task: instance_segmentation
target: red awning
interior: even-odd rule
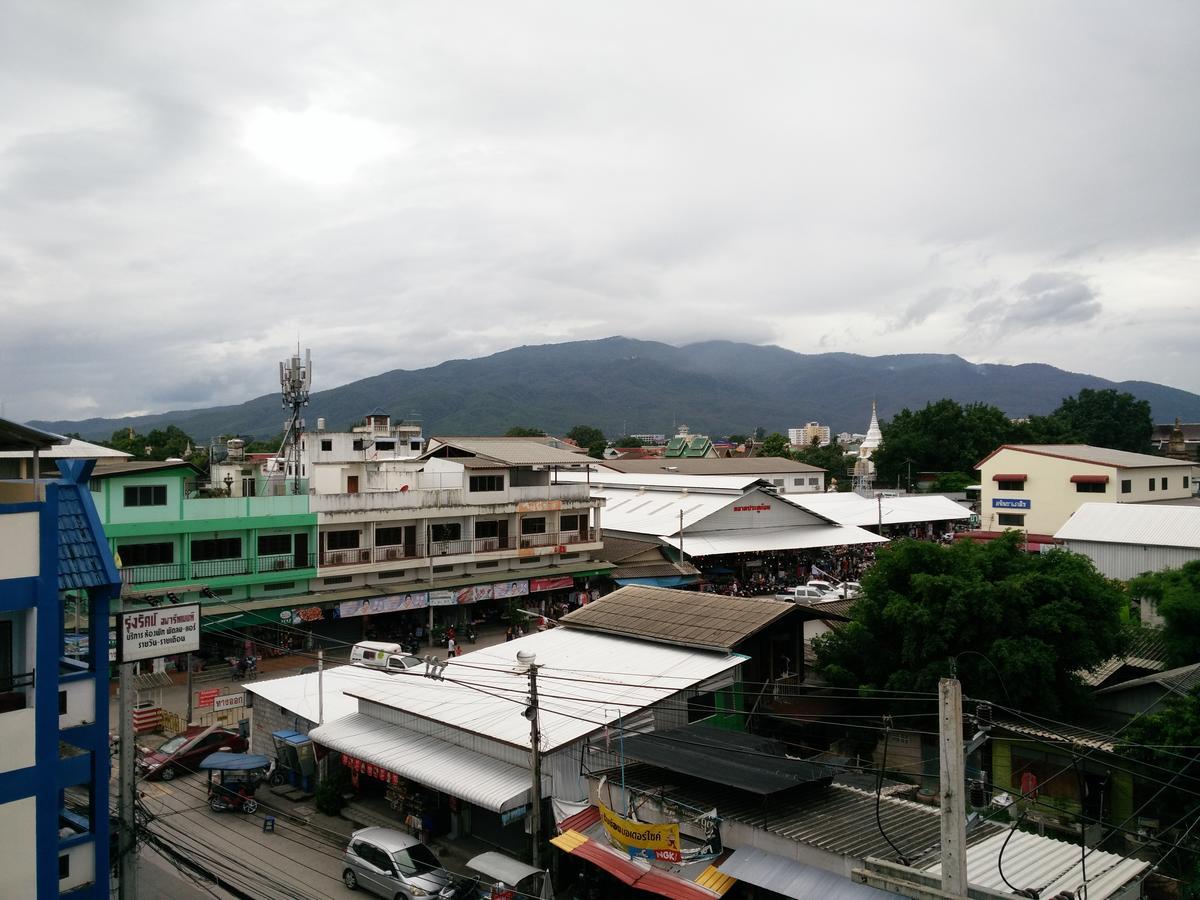
[[[600,821],[600,812],[596,806],[590,806],[558,823],[560,834],[572,830],[583,833],[590,827]]]
[[[1024,482],[1028,480],[1027,474],[997,474],[993,476],[993,481],[999,482],[1004,481],[1009,481]]]
[[[1106,484],[1110,480],[1108,475],[1074,475],[1069,478],[1072,483],[1083,484]]]

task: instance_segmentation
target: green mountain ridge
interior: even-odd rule
[[[716,340],[681,346],[621,337],[519,347],[476,359],[454,359],[421,370],[393,370],[312,394],[305,416],[309,430],[323,416],[329,429],[342,429],[377,407],[400,419],[418,411],[426,434],[500,434],[515,424],[535,426],[560,435],[576,424],[592,424],[613,438],[623,433],[667,433],[683,423],[696,432],[718,435],[749,432],[759,426],[778,432],[816,419],[837,431],[865,432],[874,398],[884,421],[904,407],[917,408],[941,398],[993,404],[1013,417],[1048,413],[1082,388],[1115,388],[1150,402],[1156,422],[1200,421],[1200,395],[1147,381],[1115,382],[1042,364],[975,364],[951,354],[906,354],[871,357],[845,353],[802,354],[777,347]],[[116,429],[130,427],[142,433],[174,423],[202,443],[218,434],[266,437],[280,432],[283,417],[278,394],[268,394],[240,404],[127,417],[30,422],[53,432],[78,432],[88,439],[107,439]]]

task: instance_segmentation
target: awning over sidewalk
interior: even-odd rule
[[[566,852],[584,859],[599,867],[629,886],[676,900],[713,900],[724,895],[737,881],[711,865],[703,867],[694,882],[657,868],[646,862],[635,861],[600,842],[578,831],[569,830],[551,839],[551,843]]]
[[[528,803],[532,784],[531,771],[437,738],[384,722],[361,713],[355,713],[313,729],[309,735],[315,742],[434,789],[498,813],[518,808]],[[543,797],[551,794],[551,783],[543,777]]]
[[[865,885],[859,884],[844,876],[837,875],[757,848],[748,847],[737,850],[727,859],[717,864],[721,872],[738,880],[790,897],[819,897],[823,900],[882,900],[896,895]]]

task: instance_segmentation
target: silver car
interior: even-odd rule
[[[352,890],[359,887],[390,900],[416,900],[438,896],[452,888],[450,877],[430,849],[414,837],[402,831],[380,827],[370,827],[353,832],[344,857],[343,882]]]

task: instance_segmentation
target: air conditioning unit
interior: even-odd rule
[[[276,559],[273,564],[273,569],[278,571],[286,569],[290,567],[290,561],[286,559]]]
[[[389,560],[395,560],[399,558],[399,552],[397,548],[391,547],[386,552],[386,558]]]
[[[360,551],[360,562],[370,562],[370,549],[364,549]]]

